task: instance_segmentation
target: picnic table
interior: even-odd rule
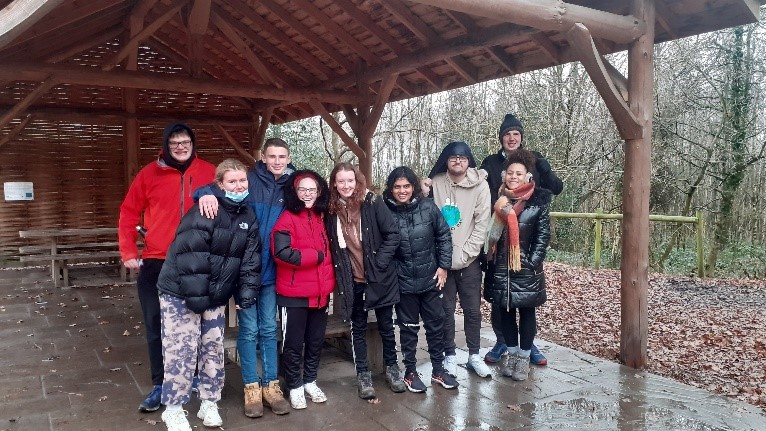
[[[97,241],[98,237],[111,236],[116,239],[117,233],[117,228],[66,228],[62,229],[47,229],[18,231],[20,238],[42,240],[43,245],[23,246],[19,248],[21,262],[50,262],[52,278],[56,287],[60,287],[60,281],[63,282],[63,287],[69,287],[69,272],[68,263],[75,262],[98,262],[119,260],[120,255],[117,241]],[[79,239],[88,239],[89,242],[72,243],[72,238]],[[120,264],[122,280],[128,279],[124,269]],[[61,281],[58,275],[62,276]]]

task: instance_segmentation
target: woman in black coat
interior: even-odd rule
[[[398,370],[393,321],[393,307],[399,300],[399,289],[395,264],[393,258],[400,239],[398,227],[395,220],[383,200],[366,189],[366,180],[357,168],[349,163],[342,162],[335,166],[330,175],[330,206],[327,227],[335,271],[336,281],[343,318],[351,320],[351,331],[357,377],[358,396],[368,400],[376,397],[372,382],[371,373],[368,368],[366,337],[368,311],[374,308],[383,345],[383,358],[386,365],[386,380],[393,392],[403,392],[407,389]]]
[[[400,300],[396,307],[400,332],[400,339],[405,369],[404,383],[411,392],[425,392],[426,388],[416,369],[416,353],[421,316],[423,321],[432,367],[432,381],[450,389],[458,387],[458,382],[444,371],[443,323],[444,315],[441,294],[452,260],[452,245],[450,229],[441,212],[432,200],[422,197],[418,187],[419,182],[415,173],[409,167],[403,166],[394,169],[388,176],[384,196],[386,203],[397,220],[401,239],[395,255],[400,291]]]
[[[158,284],[161,312],[164,367],[164,380],[162,390],[162,404],[167,406],[161,417],[169,429],[191,429],[181,407],[189,401],[194,371],[199,369],[199,396],[202,402],[197,415],[207,427],[219,427],[223,424],[217,406],[224,383],[224,358],[223,337],[225,322],[225,305],[234,294],[238,307],[247,308],[254,304],[260,287],[261,245],[257,219],[249,204],[244,201],[248,190],[247,167],[237,160],[227,159],[217,166],[215,182],[225,193],[225,197],[218,197],[220,211],[214,219],[203,217],[196,203],[182,218],[159,276]]]
[[[529,359],[536,330],[535,307],[542,305],[546,299],[543,265],[551,235],[549,209],[551,194],[548,190],[534,187],[535,155],[521,148],[510,154],[504,166],[504,179],[498,193],[498,199],[493,208],[494,212],[485,248],[488,260],[495,263],[493,282],[486,286],[484,292],[485,299],[500,309],[502,331],[510,354],[500,372],[504,375],[515,380],[526,380],[529,372]],[[519,313],[519,324],[515,323],[517,308]]]

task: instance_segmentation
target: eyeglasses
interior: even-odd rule
[[[169,141],[169,148],[172,149],[176,149],[179,147],[190,147],[193,141],[189,140],[184,140],[182,141]]]
[[[297,190],[298,194],[299,193],[316,194],[318,190],[317,188],[308,188],[301,187],[297,188]]]
[[[468,157],[460,155],[455,155],[457,156],[450,156],[447,160],[451,163],[461,163],[466,162],[469,160]]]

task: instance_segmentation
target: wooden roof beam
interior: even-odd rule
[[[16,105],[0,117],[0,129],[4,128],[14,118],[19,116],[31,105],[51,89],[60,83],[52,76],[44,79],[42,83],[25,97],[19,101]]]
[[[552,65],[556,65],[561,64],[561,56],[560,51],[556,45],[542,32],[539,32],[532,35],[531,38],[539,47],[545,56],[551,59]]]
[[[130,52],[136,49],[140,43],[148,38],[158,30],[162,26],[174,17],[189,0],[177,0],[173,5],[154,21],[145,27],[137,34],[128,41],[116,55],[102,66],[103,70],[107,71],[111,70],[130,54]]]
[[[318,113],[321,117],[340,138],[346,145],[359,159],[363,159],[366,155],[365,151],[355,142],[330,113],[321,102],[315,100],[309,102],[314,111]]]
[[[273,74],[270,69],[253,51],[238,32],[224,19],[219,14],[213,14],[212,19],[214,24],[224,35],[234,47],[236,51],[245,58],[245,59],[253,68],[262,79],[279,88],[283,88],[287,82],[283,79]]]
[[[264,18],[259,15],[249,6],[240,0],[228,0],[227,3],[235,10],[249,20],[252,21],[254,26],[262,31],[266,31],[276,38],[281,40],[280,42],[297,56],[313,68],[315,73],[318,74],[320,79],[325,80],[335,75],[335,72],[329,67],[320,61],[312,54],[305,50],[302,46],[291,39],[286,37],[282,31]]]
[[[256,161],[252,154],[251,154],[245,149],[226,131],[222,125],[216,123],[215,126],[216,129],[224,138],[235,150],[239,155],[247,160],[251,164],[249,165],[254,165]]]
[[[125,71],[116,71],[104,72],[93,68],[39,63],[3,62],[0,66],[0,80],[7,79],[31,81],[43,81],[54,73],[62,84],[68,84],[101,87],[123,87],[197,94],[204,93],[227,96],[290,101],[304,101],[309,98],[332,103],[349,103],[366,102],[367,98],[358,94],[345,91],[336,91],[313,88],[276,88],[270,85],[262,85],[221,80],[209,80],[169,74]]]
[[[0,147],[1,147],[8,143],[17,137],[23,130],[32,119],[33,115],[28,113],[21,121],[21,122],[14,127],[8,134],[0,138]]]
[[[62,62],[91,49],[113,40],[125,31],[124,29],[118,27],[105,32],[100,32],[93,37],[88,37],[81,41],[68,46],[64,49],[50,55],[45,60],[46,62],[53,63]]]
[[[498,46],[487,47],[487,52],[504,68],[511,74],[515,74],[517,73],[515,61],[510,54],[509,54],[502,48]]]
[[[387,0],[383,5],[418,37],[429,45],[434,47],[444,43],[443,39],[432,29],[416,15],[400,0]],[[459,74],[470,83],[474,83],[478,82],[478,70],[465,59],[459,55],[455,55],[443,59]]]
[[[572,48],[588,73],[614,119],[618,130],[623,139],[637,139],[643,136],[643,126],[624,100],[615,85],[602,61],[602,57],[598,52],[587,28],[581,24],[575,24],[566,34]]]
[[[196,124],[212,125],[217,123],[227,127],[246,127],[252,124],[252,119],[247,115],[224,115],[207,112],[185,111],[167,111],[159,110],[149,111],[145,110],[129,113],[122,109],[109,109],[85,107],[60,107],[48,105],[44,106],[30,106],[25,111],[27,115],[33,115],[35,119],[50,121],[71,121],[86,124],[96,124],[107,123],[120,124],[127,120],[137,120],[143,123],[167,123],[176,121],[180,118]],[[13,109],[15,105],[0,105],[0,115]]]
[[[362,136],[371,138],[375,130],[382,115],[384,109],[389,99],[397,79],[397,74],[392,74],[384,79],[381,85],[380,93],[378,95],[375,102],[360,131]]]
[[[0,10],[0,48],[3,48],[41,19],[46,16],[49,12],[59,5],[64,0],[14,0],[8,5]]]
[[[256,47],[263,51],[290,71],[299,80],[305,85],[312,82],[308,79],[313,75],[302,66],[262,37],[255,31],[235,18],[227,11],[215,6],[213,14],[226,22]]]
[[[636,40],[646,32],[646,22],[634,16],[624,16],[586,7],[564,2],[560,0],[484,0],[480,1],[470,0],[411,0],[417,3],[426,4],[443,9],[454,10],[474,15],[533,28],[544,31],[557,31],[565,34],[575,23],[581,23],[587,27],[594,36],[622,43],[628,43]]]
[[[194,1],[188,15],[188,24],[189,32],[193,35],[205,35],[208,29],[211,16],[211,12],[212,0],[194,0]]]
[[[334,3],[337,5],[360,25],[376,37],[394,53],[398,56],[404,55],[409,52],[405,47],[400,44],[397,40],[381,27],[365,13],[348,0],[334,0]],[[429,83],[435,88],[441,90],[443,83],[442,79],[428,67],[422,66],[415,70]],[[407,93],[412,96],[412,93]]]

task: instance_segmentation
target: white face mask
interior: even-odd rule
[[[225,191],[225,197],[235,202],[240,202],[244,200],[249,194],[249,190],[246,190],[242,192]]]

